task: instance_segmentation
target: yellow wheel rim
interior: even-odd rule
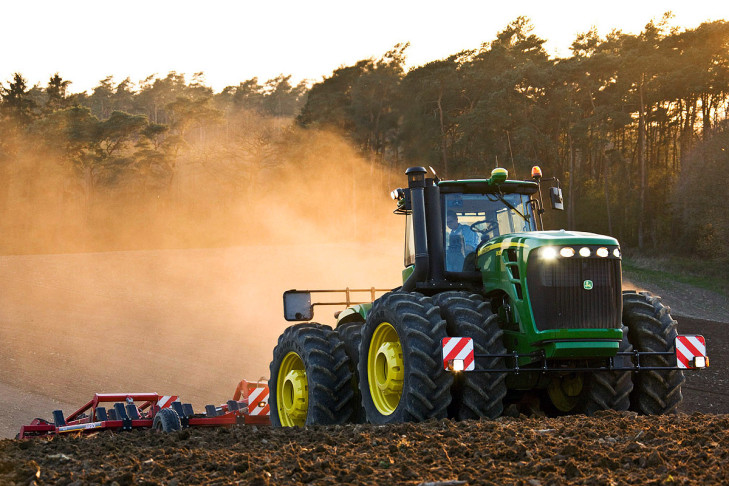
[[[374,332],[369,347],[367,367],[370,394],[377,410],[384,415],[390,415],[395,411],[401,399],[403,387],[404,365],[402,350],[398,334],[390,323],[381,322]]]
[[[548,392],[550,399],[556,408],[563,412],[570,412],[578,404],[583,388],[583,378],[581,374],[576,375],[569,375],[560,377],[556,377],[551,380],[548,386]]]
[[[276,387],[277,408],[280,421],[282,426],[286,427],[301,426],[305,425],[308,411],[308,382],[304,365],[302,360],[298,354],[294,352],[289,352],[282,361],[279,369]]]

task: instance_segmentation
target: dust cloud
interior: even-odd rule
[[[250,135],[221,141],[219,132],[202,138],[174,159],[174,175],[164,187],[134,187],[123,182],[104,188],[51,153],[39,155],[30,148],[18,150],[14,159],[2,166],[0,245],[0,383],[18,392],[80,406],[95,393],[156,391],[165,394],[177,394],[197,407],[230,399],[238,380],[267,378],[270,358],[278,336],[289,324],[282,317],[282,292],[287,289],[392,288],[401,282],[403,220],[394,214],[388,191],[405,183],[404,174],[394,173],[358,156],[344,139],[332,133],[301,130],[278,121],[253,119]],[[50,411],[25,408],[2,414],[2,430],[13,430],[37,416],[50,417]],[[318,307],[315,320],[332,325],[334,308]]]

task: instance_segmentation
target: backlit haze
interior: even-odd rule
[[[80,178],[72,165],[79,159],[34,145],[36,140],[54,141],[39,122],[32,130],[0,130],[3,153],[0,185],[0,438],[13,437],[21,425],[61,407],[68,413],[96,393],[150,391],[179,395],[196,406],[226,402],[240,379],[267,378],[273,348],[288,323],[282,317],[282,292],[288,289],[394,288],[402,283],[404,219],[394,215],[389,191],[406,183],[404,174],[374,162],[338,133],[297,127],[290,121],[243,110],[228,113],[225,126],[211,122],[190,129],[171,127],[187,139],[169,158],[171,176],[158,186],[100,183],[95,185],[91,168]],[[567,56],[575,36],[595,26],[602,37],[615,28],[634,34],[669,10],[675,14],[669,25],[693,29],[703,21],[729,19],[728,0],[707,2],[459,1],[280,2],[131,0],[121,1],[0,2],[0,81],[5,87],[16,71],[31,85],[46,86],[55,72],[71,83],[70,92],[90,91],[108,76],[136,83],[152,75],[205,73],[204,81],[216,91],[255,77],[262,83],[281,74],[292,75],[291,83],[320,81],[338,67],[381,56],[396,44],[410,42],[406,65],[415,67],[489,42],[518,16],[528,16],[552,56]],[[315,320],[333,325],[335,308],[317,307]]]
[[[3,48],[0,64],[0,82],[6,83],[16,71],[24,75],[30,85],[40,83],[44,87],[54,72],[73,82],[71,92],[90,90],[109,74],[119,81],[129,76],[135,83],[152,74],[205,72],[205,81],[217,91],[255,76],[264,81],[285,73],[293,75],[292,82],[321,80],[339,66],[352,64],[361,59],[378,57],[398,43],[411,42],[407,54],[408,66],[413,67],[492,41],[497,33],[518,16],[528,16],[535,27],[534,33],[548,40],[546,47],[551,56],[567,55],[574,36],[595,26],[602,36],[617,28],[627,33],[637,33],[652,19],[659,20],[666,10],[675,14],[669,25],[690,29],[707,20],[729,19],[729,1],[636,1],[620,0],[605,2],[524,0],[519,2],[469,1],[398,1],[372,0],[368,2],[313,1],[307,2],[284,0],[276,2],[167,0],[111,2],[85,0],[61,2],[40,0],[23,2],[3,2],[0,12],[0,44]]]

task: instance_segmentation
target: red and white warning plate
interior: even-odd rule
[[[680,335],[676,337],[675,344],[677,362],[677,366],[684,369],[693,368],[703,368],[709,366],[709,360],[706,353],[706,343],[704,337],[700,335]]]
[[[178,399],[178,396],[163,396],[158,400],[157,405],[159,408],[168,408],[172,403]]]
[[[442,345],[443,365],[445,370],[456,371],[471,371],[475,369],[475,361],[473,341],[472,338],[464,337],[448,337],[442,339]]]
[[[269,390],[268,386],[259,386],[250,391],[248,398],[248,413],[252,416],[266,416],[270,415],[270,407],[268,402],[269,396]]]

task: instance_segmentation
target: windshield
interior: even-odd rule
[[[530,196],[521,194],[444,194],[444,206],[446,210],[445,241],[446,271],[475,271],[476,250],[479,245],[497,236],[511,233],[537,230],[536,228],[531,205],[527,204]]]

